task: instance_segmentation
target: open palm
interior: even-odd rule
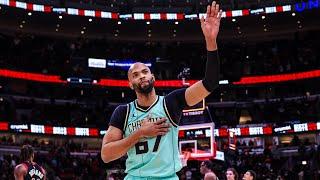
[[[216,40],[219,30],[220,23],[222,12],[222,10],[219,10],[219,4],[216,4],[215,0],[214,2],[213,0],[212,4],[207,6],[206,18],[203,17],[200,19],[201,23],[201,27],[206,40],[213,41],[211,40]]]

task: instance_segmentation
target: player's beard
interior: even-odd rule
[[[143,87],[142,88],[141,84],[135,84],[133,85],[134,89],[135,90],[140,93],[144,94],[148,94],[153,90],[154,86],[154,79],[153,77],[149,80],[148,81],[148,85],[147,85]]]

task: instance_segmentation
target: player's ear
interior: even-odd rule
[[[132,83],[129,81],[129,85],[130,89],[134,90]]]
[[[152,74],[153,81],[155,81],[155,77],[153,73]]]

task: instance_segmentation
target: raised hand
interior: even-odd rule
[[[203,15],[200,20],[201,24],[202,31],[205,37],[206,42],[207,46],[207,50],[211,51],[217,49],[217,46],[216,41],[219,30],[221,17],[222,13],[222,10],[219,9],[219,4],[216,4],[215,0],[214,2],[213,0],[212,4],[207,6],[206,18],[205,19]]]

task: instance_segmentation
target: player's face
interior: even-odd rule
[[[137,63],[130,67],[129,73],[128,71],[129,84],[131,88],[132,89],[140,93],[147,94],[151,92],[153,90],[154,86],[154,77],[150,70],[145,64],[141,63]]]
[[[226,174],[227,180],[234,180],[235,178],[235,176],[232,171],[227,171]]]
[[[250,173],[251,172],[246,172],[243,177],[243,180],[252,180],[253,178]]]

